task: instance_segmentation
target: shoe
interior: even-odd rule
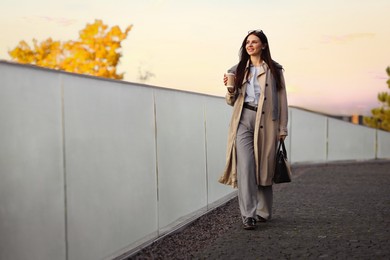
[[[256,215],[256,222],[263,222],[261,223],[267,222],[267,219],[264,218],[259,215]]]
[[[247,217],[249,218],[245,218],[244,222],[243,220],[244,229],[248,230],[252,230],[255,229],[256,225],[256,220],[253,218],[251,217]]]

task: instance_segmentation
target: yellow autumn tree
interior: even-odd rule
[[[117,25],[110,28],[100,20],[95,20],[94,24],[87,24],[85,28],[79,32],[79,39],[75,41],[65,41],[67,42],[54,41],[50,38],[39,43],[36,39],[33,39],[33,46],[31,47],[24,41],[20,41],[18,45],[8,53],[14,61],[25,64],[31,64],[48,68],[62,70],[75,73],[85,74],[115,79],[123,79],[123,73],[118,73],[117,69],[121,56],[120,50],[122,41],[126,39],[129,32],[132,28],[132,24],[123,31]]]

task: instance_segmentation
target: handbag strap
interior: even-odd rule
[[[283,153],[286,159],[288,158],[284,142],[285,141],[281,138],[279,141],[279,143],[277,151],[278,153],[282,147],[282,149]]]

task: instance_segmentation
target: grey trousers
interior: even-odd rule
[[[272,215],[273,193],[272,186],[258,186],[256,182],[256,172],[254,153],[254,132],[256,116],[256,112],[248,109],[244,108],[241,116],[236,138],[237,158],[238,191],[238,195],[240,211],[243,218],[260,216],[266,219],[270,219]]]

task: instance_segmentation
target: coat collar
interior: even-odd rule
[[[259,77],[265,73],[269,70],[269,68],[266,62],[264,60],[263,62],[260,66],[260,69],[258,77]],[[248,73],[250,73],[250,67],[254,66],[252,65],[251,65],[249,60],[248,59],[246,66],[245,73],[243,81],[243,85],[246,81],[246,78]]]
[[[259,76],[267,72],[269,68],[266,62],[264,60],[260,66],[260,71]],[[251,66],[254,66],[250,64],[250,62],[248,59],[246,66],[246,70],[245,68],[246,73],[249,73],[250,69]],[[245,76],[244,78],[246,78]]]

